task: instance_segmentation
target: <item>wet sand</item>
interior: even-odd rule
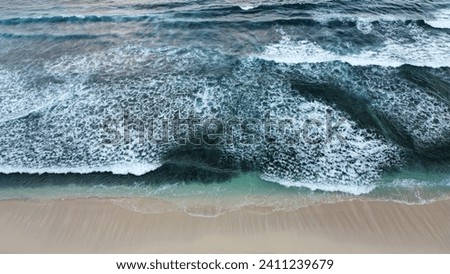
[[[450,253],[450,200],[440,201],[424,205],[408,205],[389,202],[356,200],[310,206],[291,211],[274,211],[269,207],[245,207],[213,217],[204,217],[192,216],[163,201],[151,199],[140,199],[138,203],[148,208],[157,207],[160,213],[141,213],[119,205],[110,199],[93,199],[80,199],[31,201],[13,200],[0,201],[0,253],[7,253]],[[125,202],[135,198],[124,198]]]

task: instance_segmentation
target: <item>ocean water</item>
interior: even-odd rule
[[[424,203],[450,197],[450,1],[294,1],[216,1],[122,0],[98,1],[2,0],[0,7],[0,199],[34,199],[84,197],[109,197],[119,202],[122,197],[155,198],[168,201],[193,213],[204,204],[214,204],[218,210],[204,215],[213,215],[229,208],[251,205],[267,205],[283,210],[315,203],[358,198],[363,198],[413,203]],[[136,209],[136,205],[126,205],[138,210],[153,211],[147,208]]]

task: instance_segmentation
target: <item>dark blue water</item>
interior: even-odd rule
[[[359,194],[400,186],[415,189],[430,186],[446,191],[450,185],[450,1],[234,1],[167,1],[120,0],[104,1],[82,0],[48,1],[2,0],[0,7],[0,187],[7,197],[13,197],[11,189],[25,189],[24,193],[43,186],[152,186],[158,189],[162,186],[182,183],[235,185],[247,182],[253,189],[268,182],[313,190]]]

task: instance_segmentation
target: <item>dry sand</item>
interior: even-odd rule
[[[441,201],[423,205],[407,205],[390,202],[360,201],[348,201],[311,206],[288,212],[273,211],[269,208],[247,207],[210,218],[191,216],[180,210],[169,211],[162,213],[139,213],[117,205],[109,199],[71,199],[64,200],[28,201],[14,200],[0,201],[0,253],[7,253],[450,253],[450,200]],[[161,209],[165,205],[161,201],[149,199],[139,200],[150,208],[154,205]]]

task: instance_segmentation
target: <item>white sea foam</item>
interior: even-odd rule
[[[259,6],[257,5],[240,5],[239,7],[243,10],[245,11],[257,8]]]
[[[291,146],[281,143],[263,164],[263,179],[277,182],[286,186],[307,187],[313,190],[338,191],[354,194],[367,193],[374,189],[375,183],[379,178],[384,165],[392,165],[400,161],[399,148],[395,145],[387,141],[383,137],[370,133],[364,129],[359,128],[341,112],[336,110],[331,119],[335,122],[340,121],[338,130],[341,140],[336,136],[328,140],[312,143],[304,138],[300,138],[295,146]],[[306,119],[318,121],[324,121],[328,107],[320,102],[298,102],[294,105],[282,107],[285,103],[281,101],[279,106],[274,106],[276,117],[289,117],[300,124]],[[327,135],[323,122],[322,126],[318,126],[308,133],[313,135],[312,139]],[[282,135],[278,139],[283,140]]]
[[[414,41],[408,41],[400,38],[390,37],[385,39],[383,46],[377,48],[367,49],[357,53],[353,53],[341,54],[324,48],[316,42],[306,40],[294,41],[290,36],[285,34],[282,38],[280,42],[266,46],[264,52],[256,57],[271,61],[290,64],[305,63],[317,63],[337,61],[346,62],[356,66],[361,66],[376,65],[388,67],[397,67],[405,64],[409,64],[417,66],[437,67],[450,67],[450,35],[444,34],[436,37],[413,27],[410,31],[414,37]],[[366,22],[360,24],[358,28],[363,32],[369,33],[371,30],[370,24]]]
[[[39,76],[5,70],[0,70],[0,77],[8,81],[0,82],[3,88],[0,95],[6,103],[0,106],[0,112],[4,118],[0,130],[0,172],[5,173],[76,173],[109,172],[117,174],[127,174],[142,175],[157,168],[164,152],[177,144],[168,142],[160,145],[150,141],[151,136],[160,141],[163,133],[160,124],[154,125],[152,136],[147,135],[144,142],[133,130],[130,142],[120,139],[118,144],[109,145],[104,142],[108,135],[101,127],[103,122],[111,120],[111,126],[121,128],[125,111],[129,111],[132,119],[139,119],[145,123],[153,119],[158,123],[164,120],[170,120],[174,110],[195,110],[198,116],[211,115],[219,110],[224,93],[220,92],[218,84],[199,76],[175,74],[176,70],[184,71],[194,57],[200,60],[204,56],[196,56],[196,52],[178,56],[169,52],[164,55],[140,46],[127,46],[78,56],[67,56],[46,62],[42,75],[64,80],[55,84],[55,92],[46,97],[41,88],[27,89],[27,81],[32,82]],[[110,79],[118,71],[131,73],[132,69],[140,71],[150,59],[153,68],[170,64],[172,70],[163,75],[164,68],[151,75],[142,75],[138,78]],[[104,79],[87,83],[89,77],[98,74],[106,75]],[[175,63],[169,58],[179,58]],[[71,93],[69,97],[62,96],[67,93]],[[70,83],[79,82],[78,86]]]
[[[302,187],[307,188],[313,191],[319,190],[329,192],[337,192],[348,193],[354,195],[359,195],[366,194],[370,192],[376,188],[376,185],[372,184],[371,185],[345,184],[340,184],[335,182],[331,183],[321,182],[321,179],[313,181],[309,180],[296,180],[280,178],[275,177],[267,174],[262,174],[261,179],[268,181],[277,183],[283,185],[287,187]]]
[[[401,130],[405,130],[414,143],[414,148],[426,150],[431,147],[447,146],[450,132],[450,110],[447,102],[434,95],[425,91],[413,83],[405,79],[397,78],[398,73],[398,69],[382,67],[374,67],[370,69],[366,69],[362,75],[354,72],[350,65],[343,64],[322,63],[324,64],[304,64],[297,68],[298,72],[313,77],[315,81],[319,83],[322,79],[331,77],[348,93],[358,98],[366,98],[371,101],[371,107],[375,109]],[[434,75],[434,71],[423,72],[424,73],[430,73],[430,77],[440,78],[440,73]],[[443,89],[446,86],[441,86],[430,79],[431,82],[434,87]],[[312,66],[319,66],[314,71],[308,68]]]
[[[429,25],[435,28],[437,28],[450,29],[450,9],[443,9],[445,10],[441,10],[436,14],[435,15],[433,19],[426,20],[425,22]]]
[[[47,173],[52,174],[67,174],[71,173],[78,174],[87,174],[97,172],[110,172],[117,175],[125,175],[129,174],[139,176],[141,176],[147,173],[155,170],[161,166],[161,164],[155,163],[140,163],[126,162],[126,163],[110,165],[89,167],[90,166],[70,167],[33,167],[29,168],[25,167],[16,167],[5,165],[0,166],[1,173],[8,174],[16,173],[39,174],[43,174]]]
[[[0,123],[5,122],[9,120],[18,119],[45,108],[50,107],[60,101],[68,98],[72,92],[81,88],[80,83],[73,83],[69,81],[60,83],[52,83],[50,80],[38,86],[28,83],[26,79],[29,75],[17,71],[13,71],[0,67],[0,91],[1,89],[0,99],[1,103],[0,108]],[[34,75],[34,77],[39,77],[39,75]]]
[[[133,117],[147,121],[151,119],[169,119],[173,110],[193,110],[201,117],[207,118],[216,117],[263,117],[268,111],[277,119],[291,119],[300,130],[306,118],[324,120],[326,112],[330,107],[320,102],[307,102],[302,96],[294,96],[291,87],[270,70],[277,67],[261,68],[261,63],[247,58],[220,82],[208,79],[205,75],[185,72],[186,68],[197,69],[193,64],[199,64],[203,67],[222,64],[221,56],[208,59],[213,54],[195,51],[167,52],[163,54],[135,46],[117,48],[106,51],[71,58],[67,56],[44,65],[46,72],[58,78],[85,81],[92,75],[103,77],[86,83],[83,89],[75,91],[71,100],[63,100],[57,104],[40,110],[37,119],[22,119],[12,120],[4,127],[0,127],[0,165],[2,172],[53,173],[65,173],[112,172],[118,174],[129,174],[141,175],[156,168],[165,154],[177,145],[172,142],[165,145],[143,142],[137,138],[111,146],[101,142],[103,133],[98,124],[110,118],[121,119],[125,108]],[[304,182],[296,186],[306,186],[305,182],[317,182],[321,189],[333,190],[338,186],[342,192],[360,193],[373,187],[372,183],[379,177],[382,166],[391,164],[391,159],[398,156],[398,149],[381,138],[358,128],[342,112],[335,112],[335,120],[346,119],[339,129],[348,142],[344,146],[335,139],[326,144],[311,144],[301,140],[293,144],[285,144],[286,136],[276,136],[277,143],[269,146],[236,143],[232,145],[220,147],[229,158],[238,161],[261,161],[265,175],[289,182]],[[138,69],[138,77],[110,77],[118,72],[114,69],[122,69],[120,73],[130,73]],[[154,70],[149,74],[143,74],[141,67],[150,61]],[[319,127],[316,132],[312,129],[310,133],[325,136],[324,127]],[[155,131],[157,138],[161,135],[159,126]],[[255,79],[255,75],[264,73],[264,77]],[[243,136],[235,136],[238,141]]]

